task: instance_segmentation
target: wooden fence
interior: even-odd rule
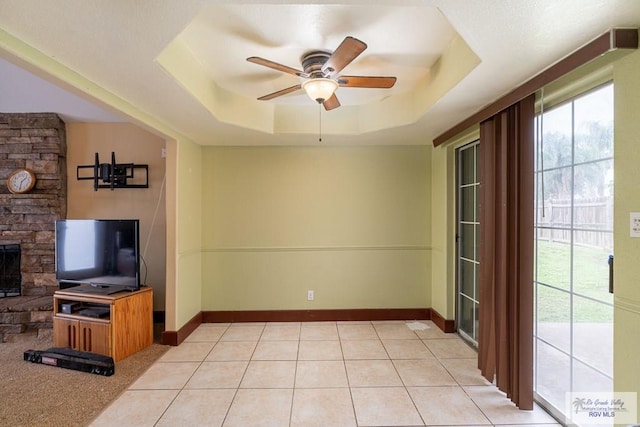
[[[571,200],[547,200],[543,203],[538,204],[536,213],[537,231],[537,239],[556,242],[571,243],[571,232],[573,232],[573,244],[597,247],[607,249],[612,249],[613,241],[612,229],[613,219],[613,197],[602,197],[602,198],[574,201],[572,206]],[[571,218],[572,207],[574,214]]]

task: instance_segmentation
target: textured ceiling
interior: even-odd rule
[[[434,137],[612,27],[636,27],[640,25],[640,3],[636,0],[428,0],[349,1],[328,5],[321,2],[276,1],[211,1],[197,0],[167,1],[139,0],[132,2],[106,0],[79,2],[72,0],[0,0],[0,55],[10,63],[0,61],[0,73],[11,78],[0,78],[0,111],[56,111],[67,120],[98,121],[127,120],[147,126],[172,137],[187,138],[203,145],[243,145],[318,144],[319,107],[300,92],[267,101],[257,101],[256,97],[299,83],[299,78],[247,62],[247,56],[259,56],[299,69],[300,56],[309,49],[334,50],[347,35],[366,41],[368,48],[342,72],[351,75],[390,75],[399,77],[394,89],[339,88],[337,94],[343,107],[322,114],[323,144],[429,144]],[[19,71],[24,68],[48,82]]]

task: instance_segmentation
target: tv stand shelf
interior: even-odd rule
[[[117,362],[152,344],[153,340],[153,293],[151,287],[144,287],[137,291],[125,291],[108,295],[84,293],[74,293],[72,288],[56,291],[54,295],[53,339],[55,347],[65,347],[110,356]]]

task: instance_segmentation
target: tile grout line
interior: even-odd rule
[[[300,342],[302,326],[301,324],[298,331],[297,349],[296,353],[296,357],[293,380],[291,402],[289,410],[289,421],[288,425],[291,427],[292,421],[294,401],[295,401],[296,382],[298,369],[299,358],[300,348]]]
[[[227,419],[231,410],[231,409],[240,389],[240,386],[247,372],[249,365],[254,354],[257,348],[257,343],[259,341],[259,337],[257,342],[255,346],[254,346],[246,366],[242,375],[236,387],[228,407],[225,412],[225,414],[220,425],[223,426]],[[224,332],[218,340],[214,346],[215,347],[221,340],[224,335]],[[232,322],[225,332],[231,328]],[[261,337],[264,330],[265,326],[263,326],[263,330],[260,335]]]
[[[353,397],[353,393],[350,380],[348,371],[346,367],[346,360],[342,343],[342,339],[340,336],[340,329],[337,323],[336,325],[341,351],[343,364],[347,381],[347,386],[349,391],[349,395],[351,400],[351,406],[353,413],[356,427],[360,426],[359,425],[357,413],[355,406],[355,402]]]

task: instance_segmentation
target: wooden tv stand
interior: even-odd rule
[[[64,347],[110,356],[117,362],[151,345],[153,341],[153,292],[151,287],[144,287],[137,291],[131,292],[125,291],[109,295],[82,293],[74,293],[72,288],[56,291],[54,295],[53,337],[54,347]],[[71,313],[63,313],[63,305],[67,307],[72,306]]]

